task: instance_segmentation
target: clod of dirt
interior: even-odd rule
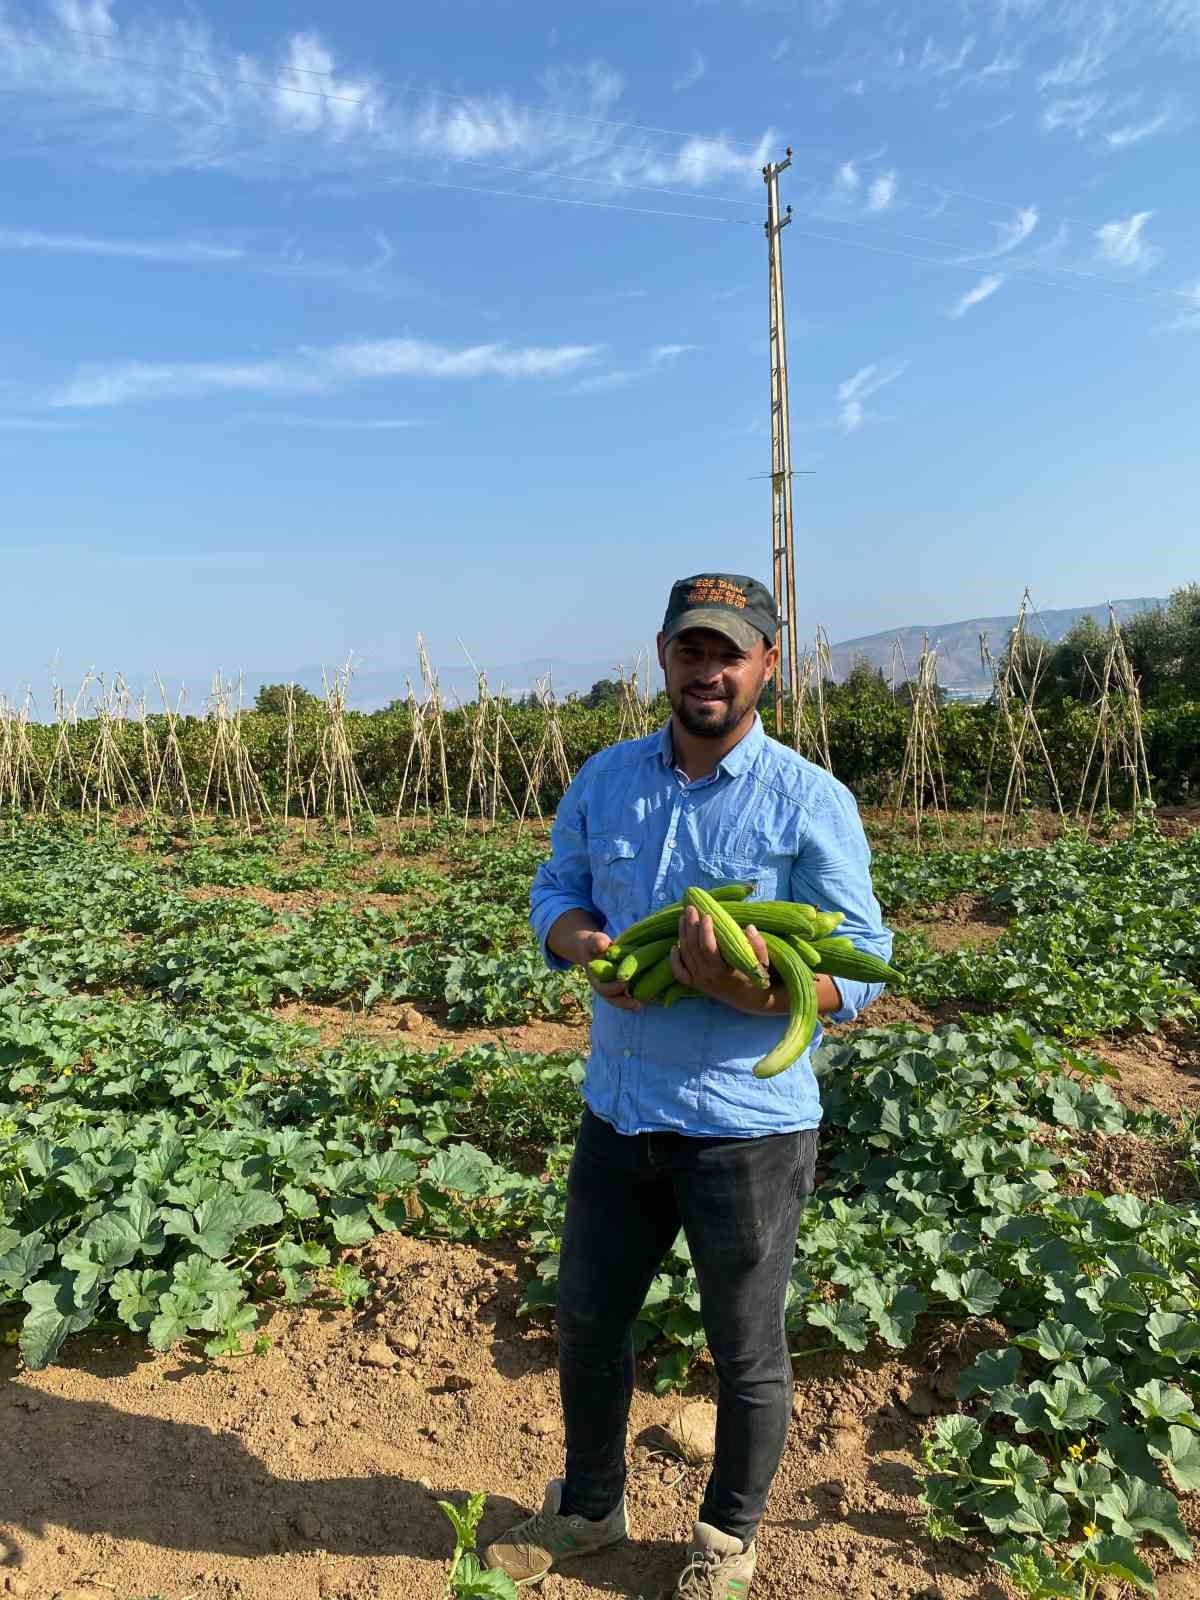
[[[320,1537],[322,1530],[322,1525],[319,1518],[310,1510],[303,1510],[296,1515],[293,1525],[296,1531],[302,1538],[314,1540]]]
[[[691,1465],[697,1465],[712,1459],[716,1451],[716,1407],[707,1401],[695,1401],[677,1411],[664,1430],[668,1446]]]
[[[32,1593],[29,1580],[15,1572],[7,1576],[5,1582],[5,1593],[14,1597],[27,1597]]]
[[[901,1404],[912,1416],[926,1417],[931,1415],[937,1405],[936,1398],[924,1382],[918,1380],[909,1385],[900,1395]]]
[[[368,1366],[386,1369],[390,1369],[398,1364],[400,1358],[384,1340],[376,1340],[366,1346],[363,1351],[360,1358],[361,1364]]]
[[[422,1347],[422,1341],[420,1337],[415,1331],[409,1330],[390,1339],[390,1343],[400,1350],[409,1355],[417,1355]]]
[[[527,1431],[535,1437],[542,1438],[551,1437],[561,1431],[562,1427],[561,1417],[554,1412],[548,1411],[539,1414],[528,1420],[526,1424]]]
[[[304,1428],[316,1425],[319,1420],[319,1414],[311,1408],[302,1407],[293,1415],[296,1426]]]

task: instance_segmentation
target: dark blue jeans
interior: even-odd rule
[[[626,1136],[585,1110],[571,1166],[558,1283],[559,1362],[567,1454],[564,1508],[586,1517],[601,1519],[618,1504],[625,1486],[627,1422],[634,1384],[633,1326],[652,1280],[682,1226],[698,1278],[703,1322],[719,1380],[716,1454],[699,1519],[746,1543],[753,1538],[783,1451],[791,1411],[793,1379],[784,1326],[784,1303],[802,1207],[813,1190],[817,1139],[816,1130],[751,1138],[710,1138],[661,1133]]]

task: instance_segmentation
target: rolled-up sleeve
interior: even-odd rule
[[[853,795],[841,784],[832,781],[816,801],[805,840],[792,866],[791,899],[844,912],[844,920],[837,932],[851,939],[856,947],[887,960],[892,952],[893,935],[883,922],[879,904],[874,894],[870,874],[870,850]],[[830,1016],[836,1022],[851,1021],[882,993],[883,985],[837,977],[835,981],[844,1005]]]
[[[551,854],[538,868],[533,880],[530,896],[530,922],[548,965],[555,970],[566,970],[570,964],[552,952],[547,945],[547,937],[555,922],[569,910],[582,910],[598,917],[591,895],[592,885],[586,823],[587,795],[592,777],[593,758],[581,768],[560,803],[551,832]]]

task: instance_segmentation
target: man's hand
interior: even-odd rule
[[[710,916],[701,917],[695,907],[687,906],[680,920],[679,943],[671,953],[672,969],[676,979],[708,997],[750,1014],[769,1014],[787,1009],[787,994],[778,988],[764,989],[756,986],[748,976],[729,967],[720,952]],[[763,968],[769,964],[767,950],[760,934],[751,924],[743,930]]]
[[[581,963],[590,986],[594,993],[619,1009],[639,1012],[643,1004],[631,996],[624,981],[601,982],[594,977],[588,968],[588,962],[604,956],[613,941],[604,933],[596,931],[581,935]]]
[[[595,919],[587,913],[579,910],[573,910],[563,914],[553,925],[546,940],[550,949],[564,960],[582,967],[593,992],[620,1009],[634,1011],[641,1010],[641,1003],[631,997],[624,982],[599,983],[588,970],[588,962],[604,955],[613,941],[599,929]]]

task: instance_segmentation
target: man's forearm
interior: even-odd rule
[[[546,937],[546,944],[551,951],[562,959],[577,965],[583,964],[591,957],[585,942],[586,936],[600,930],[601,924],[597,917],[580,909],[574,909],[562,914],[552,925]]]
[[[750,1015],[786,1015],[789,1010],[789,1000],[786,988],[780,983],[774,981],[767,991],[747,983],[744,988],[739,985],[733,998],[723,997],[738,1010]],[[842,1009],[842,997],[833,979],[824,974],[814,974],[819,1013],[830,1013]]]

